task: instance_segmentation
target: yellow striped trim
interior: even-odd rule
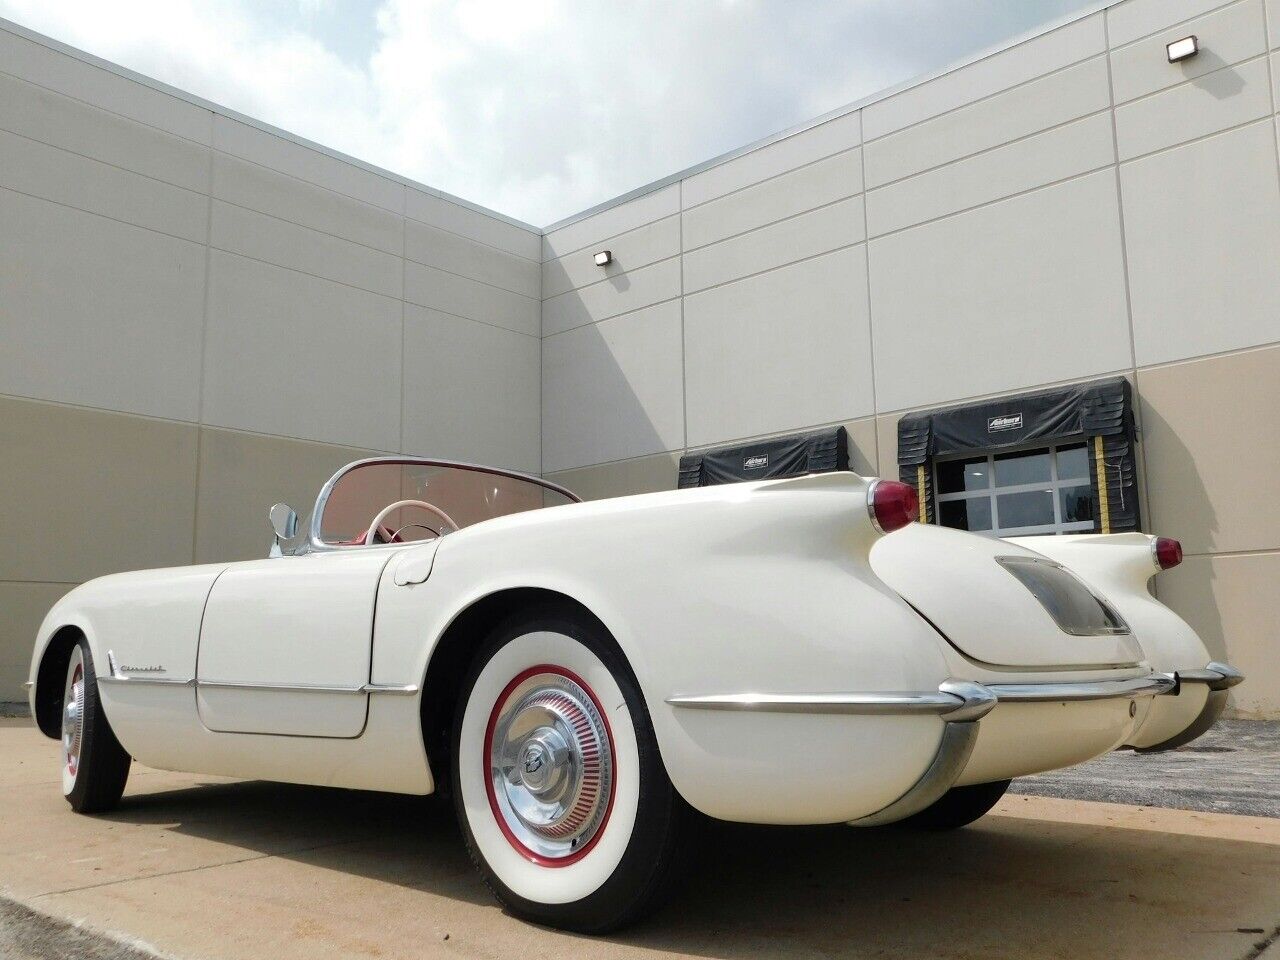
[[[925,477],[925,465],[918,465],[917,470],[917,489],[920,511],[920,522],[929,523],[928,512],[928,502],[926,494]]]
[[[1099,435],[1093,438],[1094,452],[1099,495],[1100,525],[1100,532],[1105,534],[1111,532],[1108,487],[1103,450],[1103,437]]]

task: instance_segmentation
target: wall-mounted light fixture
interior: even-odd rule
[[[595,265],[603,267],[606,266],[613,262],[613,257],[610,250],[604,250],[595,253],[594,258]]]
[[[1174,41],[1167,45],[1167,55],[1169,63],[1176,63],[1193,57],[1199,52],[1198,39],[1194,34]]]

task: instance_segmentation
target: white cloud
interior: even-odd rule
[[[965,5],[939,0],[862,0],[839,4],[809,0],[652,0],[623,4],[557,0],[371,0],[360,16],[377,19],[371,48],[358,57],[340,55],[314,26],[337,9],[333,0],[297,0],[284,20],[255,0],[0,0],[0,15],[183,89],[386,168],[533,223],[544,224],[940,64],[1079,5],[1081,0],[979,0]]]

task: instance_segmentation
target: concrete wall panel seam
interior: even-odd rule
[[[880,182],[869,188],[867,192],[872,195],[877,191],[903,183],[952,166],[993,154],[1007,147],[1018,145],[1045,134],[1057,132],[1081,122],[1093,119],[1104,114],[1109,114],[1111,108],[1105,105],[1100,108],[1018,136],[966,154],[949,159],[895,178]]]

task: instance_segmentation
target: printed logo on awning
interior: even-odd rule
[[[767,453],[745,457],[743,461],[743,469],[760,469],[768,466],[769,459]]]
[[[1011,415],[1005,415],[989,418],[987,421],[987,428],[989,433],[1021,429],[1023,425],[1023,414],[1021,412]]]

